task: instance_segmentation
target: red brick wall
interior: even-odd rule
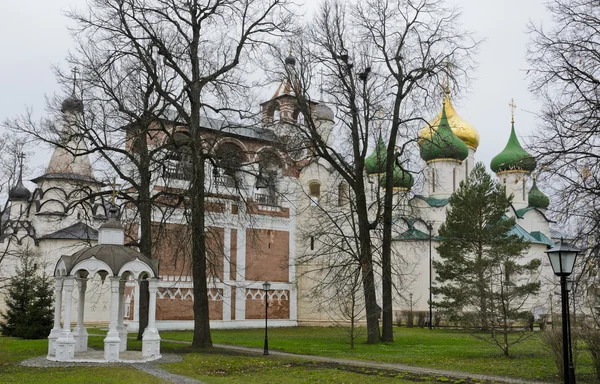
[[[248,229],[246,239],[246,280],[255,281],[286,282],[289,280],[289,233],[284,231],[257,229]]]
[[[289,319],[289,291],[269,291],[269,302],[268,315],[269,319]],[[264,295],[262,290],[254,289],[246,289],[246,319],[265,319],[265,310]]]

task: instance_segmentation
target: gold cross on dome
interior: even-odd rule
[[[511,109],[511,122],[514,123],[514,112],[517,106],[516,105],[514,102],[514,99],[511,99],[511,103],[508,104]]]
[[[116,183],[116,177],[113,178],[112,189],[112,195],[111,202],[112,206],[115,206],[116,198],[116,197],[118,193],[117,191],[117,187],[119,187],[122,185]]]

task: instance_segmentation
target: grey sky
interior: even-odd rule
[[[539,105],[527,89],[528,83],[525,77],[526,63],[525,56],[528,37],[525,32],[528,20],[549,25],[549,17],[544,8],[542,0],[448,0],[462,8],[463,27],[475,33],[477,38],[485,40],[476,58],[479,66],[473,76],[476,80],[460,95],[454,95],[454,104],[459,114],[478,130],[481,138],[476,158],[488,166],[492,158],[504,148],[510,131],[510,110],[508,104],[513,97],[518,107],[515,114],[517,133],[523,140],[532,133],[536,123],[534,114],[539,111]],[[71,6],[83,6],[83,0],[0,0],[3,21],[0,25],[0,50],[3,54],[0,63],[0,85],[2,89],[0,107],[0,120],[15,117],[31,107],[37,116],[42,116],[45,108],[45,96],[60,92],[51,69],[52,65],[65,66],[63,59],[72,45],[64,12]],[[39,156],[34,161],[43,165],[47,160]],[[319,0],[307,0],[308,8]]]

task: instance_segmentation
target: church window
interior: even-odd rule
[[[259,170],[256,181],[256,187],[255,200],[260,204],[276,206],[278,202],[277,187],[277,178],[282,167],[282,163],[278,155],[271,151],[264,151],[259,154],[259,158],[258,162]]]
[[[165,158],[164,169],[163,173],[166,178],[184,180],[190,180],[192,175],[192,164],[190,144],[190,138],[187,132],[175,132],[167,145],[167,153]]]
[[[456,168],[453,168],[453,192],[457,191],[456,190]]]
[[[244,161],[244,157],[242,149],[238,145],[227,142],[218,146],[215,152],[216,163],[218,167],[218,174],[216,174],[215,180],[216,184],[228,187],[234,187],[238,186],[239,182],[237,175],[237,173],[241,168]]]
[[[275,122],[280,120],[280,111],[279,109],[275,109],[273,113],[273,121]]]
[[[343,206],[347,204],[349,200],[348,190],[348,186],[345,182],[341,182],[338,187],[338,206]]]
[[[465,182],[468,178],[469,174],[469,166],[468,168],[469,162],[468,164],[468,159],[465,159]]]
[[[525,178],[523,178],[522,193],[522,198],[525,202],[526,198],[526,182]]]
[[[432,168],[431,171],[431,178],[432,188],[432,192],[433,194],[436,190],[435,186],[436,184],[435,169]]]
[[[310,250],[314,250],[315,246],[315,241],[314,236],[311,236],[310,241]]]
[[[320,198],[320,188],[321,186],[319,182],[313,182],[309,183],[309,194],[311,201],[311,206],[317,206]]]

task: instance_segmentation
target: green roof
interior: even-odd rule
[[[495,173],[511,170],[520,170],[530,172],[534,170],[536,166],[536,159],[523,149],[516,135],[513,120],[511,129],[511,133],[507,144],[503,151],[492,159],[490,167]]]
[[[525,241],[530,243],[545,244],[547,245],[547,243],[541,240],[540,240],[525,230],[524,228],[517,224],[515,224],[508,233],[510,235],[515,235],[519,237]]]
[[[420,144],[420,153],[423,160],[428,161],[439,159],[453,159],[463,161],[468,155],[468,147],[451,129],[446,115],[445,102],[442,109],[442,115],[438,127],[429,138],[423,140]]]
[[[539,231],[535,231],[530,233],[531,235],[532,236],[538,240],[538,242],[546,244],[549,246],[554,246],[554,242],[543,233]]]
[[[380,136],[376,145],[375,149],[365,160],[365,169],[368,176],[379,175],[377,174],[385,173],[386,163],[387,147],[383,140],[381,136]]]
[[[414,198],[418,198],[425,201],[429,206],[434,207],[442,207],[448,204],[449,200],[450,199],[441,199],[430,197],[426,197],[422,195],[415,195]]]
[[[414,179],[412,175],[407,171],[405,171],[399,167],[395,165],[393,173],[393,188],[403,189],[407,190],[411,188],[414,184]],[[385,172],[381,177],[381,185],[385,188],[386,181],[386,177]]]
[[[543,209],[547,209],[550,203],[549,199],[543,192],[539,190],[536,184],[536,180],[534,178],[533,184],[528,194],[528,204],[533,207]]]

